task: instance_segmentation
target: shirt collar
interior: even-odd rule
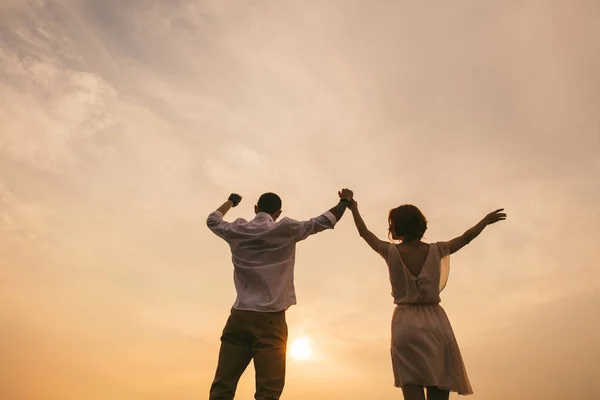
[[[274,221],[271,215],[265,212],[260,212],[256,214],[255,219],[267,219],[271,221]]]

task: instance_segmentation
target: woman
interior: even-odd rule
[[[387,262],[394,301],[396,305],[392,319],[391,357],[396,387],[401,387],[405,400],[424,400],[427,387],[427,400],[448,400],[450,391],[465,395],[473,393],[452,328],[444,310],[440,305],[439,294],[446,284],[449,270],[449,255],[461,249],[481,233],[486,226],[505,219],[506,215],[499,209],[488,214],[477,224],[462,235],[447,242],[425,243],[422,238],[427,228],[427,221],[419,209],[412,205],[403,205],[390,211],[388,219],[390,238],[400,244],[380,240],[367,228],[359,212],[357,203],[353,200],[349,204],[358,232],[371,248],[382,256]]]

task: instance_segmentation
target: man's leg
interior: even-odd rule
[[[250,362],[252,355],[252,340],[246,328],[244,319],[237,311],[233,309],[221,336],[221,344],[217,369],[210,391],[210,400],[230,400],[234,399],[235,392],[240,378]]]
[[[283,390],[285,382],[286,362],[286,353],[288,330],[285,318],[285,312],[279,313],[267,313],[256,316],[260,321],[256,326],[255,340],[252,349],[256,374],[256,389],[255,400],[278,400]]]

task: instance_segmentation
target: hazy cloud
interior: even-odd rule
[[[282,194],[285,215],[306,219],[333,206],[340,187],[353,187],[370,226],[382,239],[386,234],[386,210],[401,203],[416,203],[429,218],[428,241],[444,240],[461,233],[495,207],[506,207],[510,219],[484,233],[470,247],[453,257],[450,282],[441,296],[463,349],[477,399],[593,397],[598,374],[591,362],[599,356],[597,319],[592,317],[598,299],[600,254],[595,242],[600,233],[600,96],[599,5],[595,1],[502,3],[462,1],[432,6],[393,1],[274,2],[69,0],[5,0],[0,3],[0,350],[0,395],[12,399],[77,399],[85,398],[190,399],[206,394],[214,372],[219,334],[234,296],[228,247],[204,229],[204,218],[234,190],[244,194],[244,202],[231,216],[249,218],[256,198],[266,190]],[[392,385],[388,349],[392,306],[386,265],[358,239],[350,220],[343,219],[336,229],[299,245],[296,277],[299,305],[289,311],[290,335],[311,335],[317,357],[309,365],[290,361],[287,398],[392,398],[401,395]],[[244,377],[240,396],[252,394],[252,376]]]

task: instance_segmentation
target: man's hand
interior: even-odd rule
[[[240,202],[242,198],[241,196],[235,193],[232,193],[229,197],[227,201],[220,206],[217,210],[219,212],[224,216],[231,208],[237,206]]]
[[[490,225],[502,220],[505,220],[507,215],[505,214],[507,213],[503,213],[504,209],[502,208],[494,211],[486,215],[483,220],[485,221],[486,225]]]
[[[341,219],[348,205],[352,200],[353,196],[353,192],[348,189],[344,189],[338,192],[340,200],[336,206],[329,210],[335,217],[338,222]]]
[[[345,188],[341,190],[343,191],[339,191],[338,194],[341,200],[345,200],[349,203],[351,203],[353,199],[353,191]]]
[[[232,202],[232,207],[235,207],[241,202],[242,198],[241,196],[235,193],[233,193],[229,196],[228,200]]]

